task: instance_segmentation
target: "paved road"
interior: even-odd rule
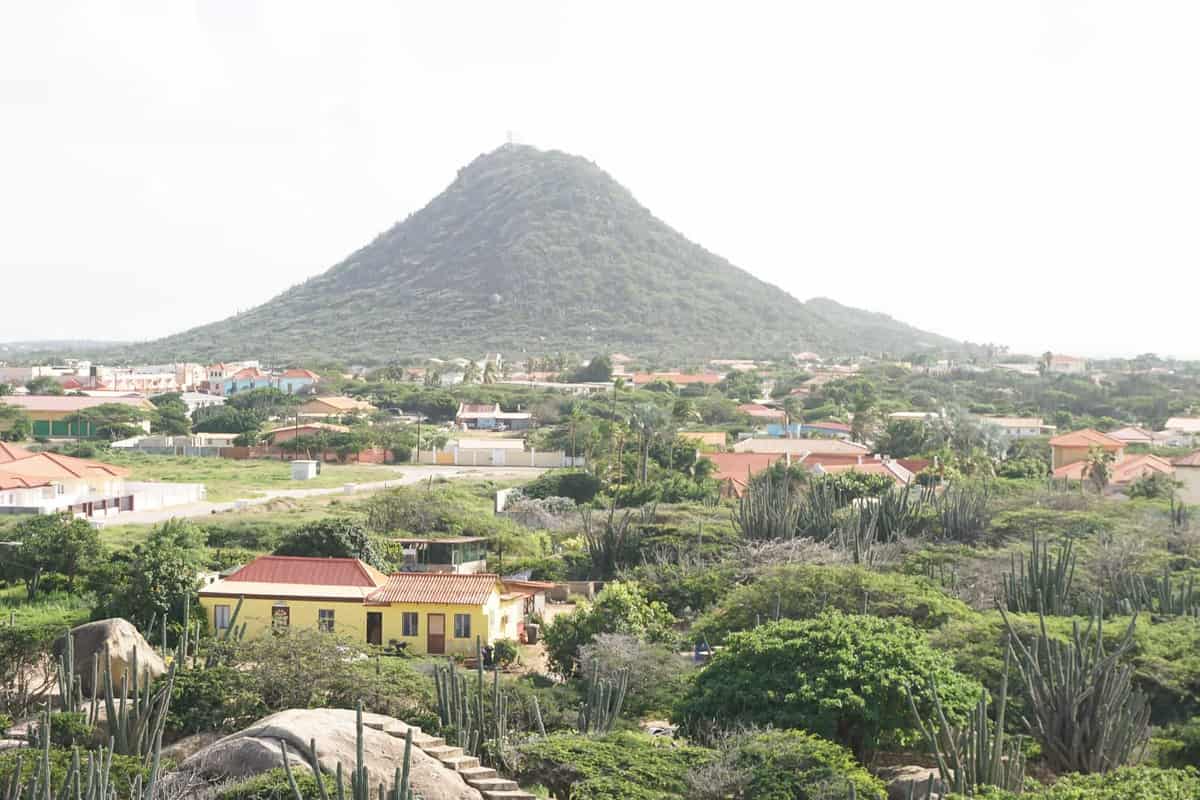
[[[281,498],[301,498],[347,494],[344,486],[324,488],[267,490],[254,497],[222,502],[202,502],[160,509],[122,513],[109,519],[92,520],[97,526],[159,523],[172,518],[187,518],[204,517],[216,513],[237,511]],[[545,471],[543,468],[406,465],[392,468],[397,477],[380,481],[355,483],[353,494],[365,494],[385,489],[422,482],[432,477],[436,479],[481,479],[496,480],[533,479]]]

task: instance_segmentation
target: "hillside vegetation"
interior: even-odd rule
[[[330,356],[369,363],[390,360],[399,355],[451,355],[496,350],[512,354],[620,350],[648,356],[691,357],[778,355],[797,350],[846,353],[954,348],[958,343],[911,328],[884,315],[854,310],[825,299],[806,304],[689,241],[641,206],[629,191],[592,163],[579,157],[522,146],[506,146],[473,160],[441,195],[333,268],[238,316],[169,337],[138,349],[142,357],[203,359],[238,356],[297,361]]]

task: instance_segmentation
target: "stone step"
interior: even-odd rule
[[[464,752],[462,748],[443,744],[437,746],[420,748],[428,755],[443,761],[447,759],[462,756]]]
[[[446,743],[444,738],[431,736],[424,734],[418,735],[414,734],[413,745],[424,750],[436,747],[444,746]],[[402,739],[404,738],[404,732],[390,732],[392,735]]]
[[[466,783],[481,792],[490,791],[516,791],[520,788],[516,782],[508,779],[499,778],[477,779],[467,778]]]
[[[458,770],[459,774],[469,783],[474,780],[484,780],[496,778],[497,774],[496,770],[488,767],[479,766],[471,768],[465,768]]]
[[[439,758],[442,764],[450,769],[457,771],[476,767],[480,766],[478,758],[465,755],[460,755],[451,757],[443,757]]]
[[[480,793],[484,800],[537,800],[535,796],[518,788],[517,790],[507,790],[493,791],[481,790]]]

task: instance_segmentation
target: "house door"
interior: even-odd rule
[[[430,654],[443,654],[445,651],[445,614],[429,614],[427,621],[427,652]]]
[[[382,631],[383,627],[382,618],[382,612],[367,612],[366,627],[366,633],[367,643],[373,645],[382,645]]]

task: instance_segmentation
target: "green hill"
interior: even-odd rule
[[[563,153],[510,145],[476,158],[437,198],[331,269],[240,315],[138,347],[142,357],[199,359],[257,357],[277,362],[334,358],[347,362],[373,363],[408,355],[471,355],[497,350],[512,357],[525,353],[621,351],[665,358],[780,355],[796,350],[847,353],[954,347],[957,343],[873,314],[818,300],[809,306],[686,239],[639,204],[633,195],[590,161]]]

